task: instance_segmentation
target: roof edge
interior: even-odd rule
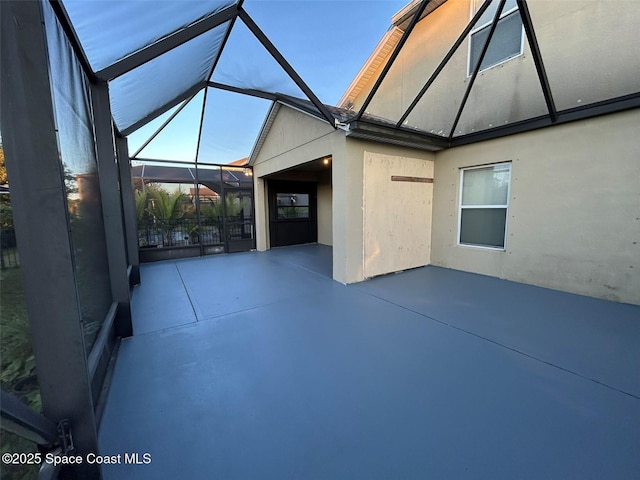
[[[262,125],[253,147],[249,155],[247,165],[253,167],[267,136],[281,106],[280,102],[273,101],[268,113]]]
[[[399,28],[395,26],[391,26],[384,35],[366,61],[344,93],[337,104],[338,107],[347,108],[348,103],[353,101],[359,94],[382,64],[384,64],[402,37],[403,31]]]
[[[412,0],[412,1],[392,16],[392,25],[397,27],[404,31],[415,14],[422,1],[423,0]],[[421,20],[447,1],[448,0],[431,0],[427,5],[419,20]]]

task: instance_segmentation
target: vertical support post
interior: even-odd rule
[[[127,273],[127,262],[121,203],[119,175],[116,159],[112,120],[110,108],[108,87],[106,82],[102,81],[91,85],[91,92],[94,120],[94,129],[102,205],[106,239],[107,255],[109,263],[111,288],[113,297],[118,304],[118,309],[114,323],[116,336],[127,337],[133,334],[130,303],[130,288]]]
[[[2,135],[12,194],[12,202],[33,345],[45,417],[56,423],[65,418],[71,421],[76,455],[98,453],[98,438],[76,282],[63,168],[60,162],[48,65],[48,56],[43,26],[42,2],[0,1],[0,79],[2,83],[1,110]],[[100,466],[85,463],[68,472],[75,478],[101,479]]]
[[[195,165],[195,201],[197,225],[199,234],[200,255],[203,256],[205,252],[202,237],[204,231],[202,227],[201,210],[200,196],[199,193],[200,187],[198,165],[201,148],[203,129],[203,125],[207,102],[207,98],[209,87],[206,87],[204,91],[204,95],[200,117],[198,135],[196,153],[194,165]],[[235,17],[231,22],[231,26],[235,20]],[[228,36],[229,31],[227,33]]]
[[[226,200],[226,187],[224,183],[223,168],[224,167],[220,167],[219,170],[221,190],[222,210],[222,230],[221,235],[224,237],[220,239],[223,240],[224,244],[225,253],[229,253],[229,237],[227,223]]]
[[[122,205],[125,240],[127,248],[127,256],[128,264],[131,269],[129,277],[129,282],[130,286],[136,285],[140,284],[140,266],[138,244],[138,230],[134,191],[131,170],[131,166],[128,151],[128,145],[126,137],[116,137],[116,149],[120,181],[120,190]]]
[[[265,251],[270,248],[269,241],[269,229],[270,227],[269,220],[267,188],[267,180],[256,175],[254,170],[253,186],[254,196],[254,212],[255,234],[255,248],[259,251]]]

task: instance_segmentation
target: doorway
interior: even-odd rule
[[[317,242],[318,237],[317,218],[317,185],[313,182],[269,181],[269,219],[270,247],[276,247]]]

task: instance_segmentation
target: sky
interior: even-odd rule
[[[391,17],[407,4],[409,0],[246,0],[243,7],[322,102],[335,105],[391,24]],[[208,88],[203,133],[199,158],[202,162],[227,163],[249,155],[272,102]],[[301,95],[297,88],[240,21],[237,21],[213,80],[240,86]],[[193,161],[196,155],[198,127],[204,95],[200,94],[181,111],[163,132],[139,154],[139,158],[158,158],[168,160]],[[129,150],[132,155],[168,117],[174,109],[129,136]]]

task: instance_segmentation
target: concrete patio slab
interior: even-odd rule
[[[570,370],[559,357],[557,366],[543,359],[556,347],[534,351],[545,342],[518,338],[518,329],[493,317],[518,313],[515,305],[491,308],[485,295],[465,295],[461,287],[478,283],[479,292],[493,290],[495,279],[432,268],[385,277],[359,285],[345,286],[312,272],[295,262],[295,249],[284,260],[281,252],[249,253],[175,262],[184,281],[183,291],[196,307],[198,321],[123,339],[100,432],[101,454],[151,453],[151,464],[104,466],[104,479],[289,479],[422,479],[427,478],[486,479],[635,479],[640,468],[640,397],[616,387],[635,384],[623,374],[595,381]],[[534,332],[541,339],[554,334],[564,315],[571,318],[580,297],[539,289],[514,284],[504,287],[511,298],[552,306],[552,321],[539,321],[532,313],[518,319],[523,338]],[[585,322],[584,329],[594,330],[591,335],[564,333],[576,344],[567,357],[585,349],[616,352],[616,338],[604,333],[598,346],[598,328],[608,331],[605,320]],[[618,319],[620,307],[628,316],[617,328],[632,337],[638,334],[633,319],[640,308],[602,302],[599,313]],[[198,288],[214,269],[223,269],[226,281],[220,290]],[[620,369],[628,374],[634,368],[622,362],[636,358],[640,342],[627,355],[608,355],[602,362],[621,362]],[[227,298],[219,294],[248,283],[256,297]],[[418,281],[428,288],[416,288],[420,301],[406,297],[407,306],[400,304],[400,293]],[[156,309],[146,313],[137,305],[135,323],[151,321],[145,317],[163,315]],[[134,302],[150,302],[155,295],[150,287],[134,297]],[[454,320],[466,313],[472,316],[467,325]],[[447,296],[437,289],[440,284],[453,288]],[[155,275],[174,275],[167,269],[156,268]],[[507,343],[527,346],[522,353]],[[159,325],[172,323],[159,318]],[[578,320],[567,325],[577,328]]]
[[[640,307],[596,299],[474,274],[430,266],[392,275],[380,277],[352,286],[377,297],[494,342],[640,398]]]

